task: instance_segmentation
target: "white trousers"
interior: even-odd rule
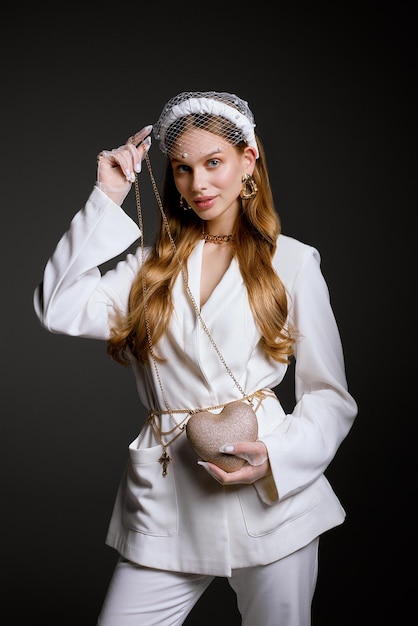
[[[96,626],[180,626],[201,596],[213,580],[213,576],[172,572],[143,567],[120,558],[116,566]],[[318,538],[305,547],[271,564],[233,570],[232,576],[227,580],[237,595],[237,605],[242,618],[242,626],[310,626],[312,601],[316,585],[318,568]]]

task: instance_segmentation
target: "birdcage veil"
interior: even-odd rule
[[[225,92],[207,91],[188,92],[177,94],[167,102],[158,120],[153,127],[153,132],[163,153],[169,156],[175,144],[179,147],[179,139],[189,128],[202,129],[218,134],[231,145],[236,145],[242,142],[255,148],[258,159],[259,153],[254,131],[255,126],[254,117],[246,101],[233,94]],[[184,148],[186,156],[191,144],[185,144]]]

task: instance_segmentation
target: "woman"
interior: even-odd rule
[[[149,412],[140,434],[129,446],[129,460],[119,487],[106,541],[121,554],[97,623],[103,626],[180,625],[215,576],[227,577],[237,596],[238,607],[245,626],[308,626],[311,622],[311,605],[317,578],[318,536],[343,522],[346,514],[323,474],[354,421],[358,409],[347,388],[341,343],[317,249],[282,234],[274,206],[263,149],[248,104],[233,94],[221,92],[184,92],[168,101],[155,125],[143,128],[123,146],[99,154],[97,182],[84,208],[76,214],[47,264],[42,283],[35,289],[34,306],[42,325],[50,332],[106,340],[109,354],[119,363],[132,366],[141,402]],[[168,160],[162,200],[153,182],[161,213],[161,227],[154,246],[145,246],[138,225],[120,208],[134,181],[142,229],[142,212],[137,178],[144,157],[152,175],[148,154],[151,130]],[[291,359],[295,359],[295,409],[287,415],[272,389],[281,384]],[[136,251],[101,276],[98,266],[120,254],[140,238]],[[256,435],[247,437],[240,429],[256,413]],[[201,452],[215,440],[216,454]],[[199,418],[206,429],[200,449]]]

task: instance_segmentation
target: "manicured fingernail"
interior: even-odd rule
[[[221,446],[219,449],[220,452],[227,453],[233,453],[234,451],[234,446],[229,444],[228,444]]]
[[[196,463],[198,463],[198,465],[202,466],[208,474],[216,479],[218,479],[217,478],[216,474],[212,471],[207,462],[205,462],[200,460]]]
[[[132,182],[136,181],[135,180],[135,176],[133,172],[129,171],[126,172],[126,177],[127,181]]]

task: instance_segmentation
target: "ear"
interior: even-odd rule
[[[254,148],[250,146],[247,146],[244,150],[243,157],[244,159],[245,173],[252,175],[254,170],[257,157],[257,156],[256,152]]]

